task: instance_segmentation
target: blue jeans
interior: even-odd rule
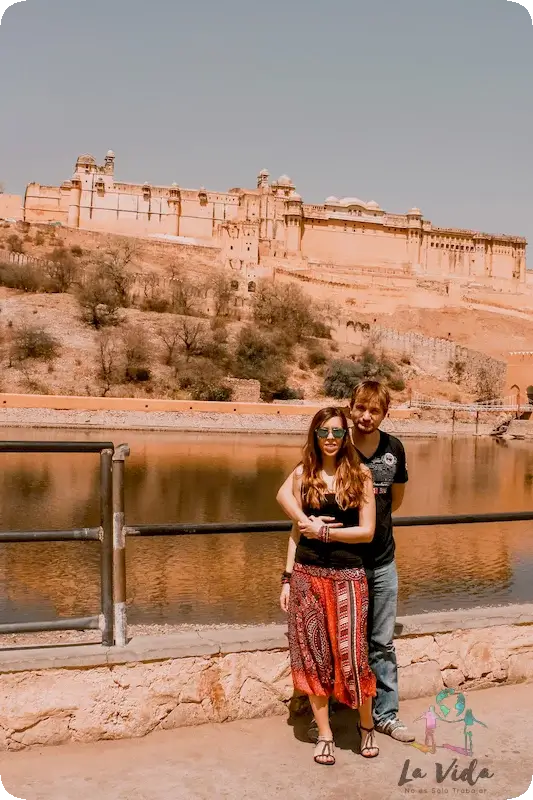
[[[398,715],[399,705],[397,660],[393,641],[396,618],[398,590],[398,577],[395,561],[389,564],[370,570],[366,570],[369,592],[368,637],[369,649],[369,664],[376,677],[377,685],[377,694],[374,699],[373,708],[374,724],[382,723]]]

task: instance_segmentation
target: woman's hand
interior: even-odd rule
[[[282,587],[280,598],[280,604],[281,610],[287,614],[288,610],[290,591],[290,583],[285,583]]]
[[[331,528],[342,528],[342,523],[336,522],[334,517],[326,516],[322,516],[316,517],[312,515],[304,522],[298,522],[298,526],[300,533],[307,538],[316,539],[320,539],[320,531],[323,526],[327,525]]]

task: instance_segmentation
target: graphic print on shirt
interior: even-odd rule
[[[382,455],[371,460],[367,465],[371,470],[373,478],[375,494],[385,494],[394,482],[396,474],[398,461],[397,457],[388,450]]]

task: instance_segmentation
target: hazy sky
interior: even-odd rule
[[[77,155],[88,151],[101,161],[109,147],[115,151],[117,179],[224,190],[237,186],[254,187],[258,171],[266,166],[273,177],[288,173],[307,202],[321,202],[330,194],[378,201],[388,211],[404,212],[416,204],[434,224],[524,235],[533,242],[532,161],[533,26],[525,7],[502,0],[340,0],[328,4],[314,0],[202,0],[196,3],[179,0],[89,0],[27,0],[7,10],[0,28],[0,178],[7,191],[22,193],[28,181],[56,184],[71,176]]]

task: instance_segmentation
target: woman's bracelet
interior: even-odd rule
[[[290,582],[291,577],[292,573],[287,571],[284,571],[282,575],[281,581],[282,585],[289,584]]]
[[[325,543],[329,543],[330,539],[330,529],[328,525],[324,525],[320,528],[319,533],[319,537],[321,541]]]

